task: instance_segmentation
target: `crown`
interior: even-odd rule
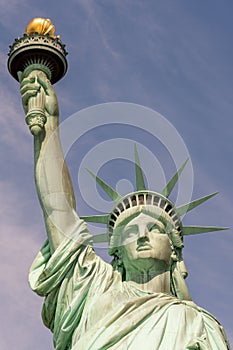
[[[136,191],[123,197],[90,170],[86,169],[101,187],[115,203],[115,204],[112,210],[109,214],[90,216],[82,216],[83,221],[107,224],[107,233],[95,235],[93,237],[93,241],[97,243],[108,241],[110,245],[117,221],[124,215],[125,217],[129,211],[139,207],[147,208],[148,207],[155,207],[159,215],[160,219],[165,218],[166,221],[170,221],[177,234],[178,234],[181,240],[183,240],[183,236],[229,229],[224,227],[206,226],[182,226],[181,216],[203,203],[217,194],[218,192],[213,193],[190,202],[181,206],[177,207],[170,201],[169,196],[176,184],[188,161],[187,159],[184,163],[166,185],[160,193],[147,190],[145,185],[142,168],[141,167],[136,144],[134,149],[135,155],[136,187]]]
[[[182,224],[179,215],[176,210],[172,202],[161,194],[153,191],[149,191],[145,189],[146,190],[138,191],[129,194],[125,196],[115,205],[113,209],[109,215],[109,219],[107,224],[108,226],[108,233],[110,238],[113,234],[113,232],[117,222],[122,213],[130,210],[131,212],[136,207],[146,207],[151,206],[157,208],[157,212],[162,221],[162,218],[167,216],[173,224],[175,229],[176,229],[182,239],[181,231]]]

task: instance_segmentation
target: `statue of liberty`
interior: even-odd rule
[[[64,159],[59,136],[59,112],[57,99],[53,86],[42,70],[29,70],[21,76],[21,91],[24,110],[28,113],[29,101],[43,92],[46,121],[40,132],[34,135],[35,177],[38,196],[43,213],[48,238],[38,254],[31,268],[29,278],[30,286],[36,293],[45,298],[42,313],[43,323],[53,332],[54,346],[56,350],[126,350],[146,349],[151,350],[219,350],[230,349],[223,327],[210,313],[195,304],[192,300],[185,282],[187,274],[182,254],[183,244],[183,236],[222,229],[217,227],[183,226],[179,216],[209,199],[212,195],[201,198],[177,208],[168,198],[178,179],[185,165],[180,168],[160,193],[146,189],[138,154],[135,147],[136,179],[136,191],[123,197],[96,175],[92,174],[96,180],[114,202],[112,213],[106,215],[80,218],[76,212],[73,188],[67,167]],[[92,236],[87,227],[86,221],[97,222],[107,224],[109,253],[113,258],[111,265],[95,254],[92,244]],[[62,181],[57,177],[62,167]]]

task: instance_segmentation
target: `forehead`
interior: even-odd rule
[[[139,215],[133,218],[125,225],[125,229],[133,225],[137,225],[139,226],[143,225],[152,224],[150,223],[156,224],[161,228],[165,228],[164,224],[159,220],[155,218],[154,217],[144,213],[140,213]]]

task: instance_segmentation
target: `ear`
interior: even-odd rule
[[[179,263],[179,268],[184,279],[188,277],[188,272],[186,266],[184,262],[182,251],[181,249],[179,259],[178,265]]]

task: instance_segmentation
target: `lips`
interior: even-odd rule
[[[142,245],[137,245],[139,246],[135,249],[138,251],[149,250],[152,248],[150,244],[140,244]]]

